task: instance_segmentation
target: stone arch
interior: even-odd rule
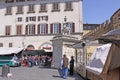
[[[35,47],[31,44],[29,44],[26,49],[27,50],[35,50]]]

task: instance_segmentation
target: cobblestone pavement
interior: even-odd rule
[[[0,80],[64,80],[66,79],[61,78],[57,69],[43,68],[44,67],[39,68],[36,66],[34,67],[30,67],[32,68],[26,67],[20,67],[10,68],[10,72],[14,75],[13,76],[12,78],[6,78],[0,77]],[[68,76],[68,78],[66,80],[84,80],[78,75],[76,74],[72,76]],[[0,74],[2,74],[2,69],[0,66]]]

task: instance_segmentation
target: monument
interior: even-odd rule
[[[69,61],[71,56],[75,56],[75,49],[74,49],[70,46],[77,42],[79,42],[79,39],[77,37],[73,37],[70,32],[70,28],[66,22],[66,16],[64,20],[65,20],[64,26],[63,24],[62,34],[59,34],[53,37],[54,38],[50,41],[52,41],[53,49],[53,57],[52,66],[50,67],[56,68],[60,68],[61,60],[64,54],[66,54],[66,55],[69,59]]]

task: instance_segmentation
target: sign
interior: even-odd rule
[[[46,50],[44,51],[46,52],[52,52],[53,51],[53,47],[50,43],[46,43],[42,45],[41,45],[40,49]]]

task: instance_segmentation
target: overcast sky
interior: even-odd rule
[[[109,19],[110,19],[110,18],[120,7],[120,0],[83,0],[83,23],[87,23],[100,24],[104,22]]]

